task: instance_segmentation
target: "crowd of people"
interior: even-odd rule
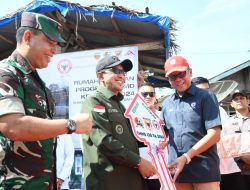
[[[70,119],[53,119],[54,108],[53,99],[51,93],[37,73],[37,69],[47,68],[52,56],[56,53],[56,45],[65,45],[65,41],[60,34],[60,24],[54,20],[40,14],[26,12],[22,14],[21,25],[18,29],[16,35],[17,46],[14,52],[6,59],[1,61],[0,68],[0,189],[52,189],[69,189],[68,181],[74,157],[74,152],[71,139],[69,139],[67,134],[76,133],[82,135],[84,155],[84,176],[87,190],[160,190],[160,183],[158,179],[147,179],[157,173],[156,167],[149,161],[141,157],[139,153],[139,148],[144,146],[135,138],[130,121],[124,115],[126,109],[121,102],[123,98],[122,92],[126,79],[126,73],[133,69],[133,64],[129,59],[121,60],[116,56],[106,56],[99,61],[96,67],[96,76],[99,81],[99,85],[96,91],[85,99],[79,114]],[[138,76],[139,86],[138,93],[153,112],[161,117],[168,140],[166,147],[168,151],[168,168],[171,174],[177,190],[203,190],[236,189],[245,190],[250,189],[250,155],[233,158],[220,159],[217,152],[217,143],[228,133],[249,133],[250,125],[249,100],[247,94],[241,91],[233,93],[231,100],[231,105],[235,110],[236,114],[230,117],[220,107],[215,95],[209,89],[209,81],[202,77],[192,79],[192,68],[185,58],[177,55],[169,58],[165,63],[165,75],[175,92],[164,100],[161,112],[155,109],[157,102],[154,85],[145,81],[142,70]]]

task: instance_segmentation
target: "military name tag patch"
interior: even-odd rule
[[[119,111],[116,109],[108,109],[108,112],[111,113],[117,113]]]
[[[93,107],[93,111],[100,113],[104,113],[105,111],[105,107],[103,106],[98,105],[94,105]]]
[[[118,134],[122,134],[123,132],[123,127],[120,125],[116,125],[115,129]]]

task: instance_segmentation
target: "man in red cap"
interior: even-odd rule
[[[163,104],[162,116],[169,135],[169,141],[168,145],[169,153],[169,168],[173,176],[177,190],[219,190],[220,175],[219,166],[219,158],[217,152],[216,144],[220,138],[221,125],[218,102],[212,92],[196,87],[191,81],[192,71],[186,59],[181,56],[172,56],[165,62],[165,73],[171,85],[176,91],[175,93],[167,98]]]

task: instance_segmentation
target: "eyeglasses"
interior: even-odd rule
[[[186,77],[187,74],[189,70],[188,68],[186,71],[180,72],[177,74],[168,76],[167,79],[171,81],[174,81],[178,78],[182,78]]]
[[[141,94],[145,99],[147,96],[154,97],[155,96],[155,92],[141,92]]]
[[[119,69],[111,68],[112,69],[103,70],[104,73],[113,73],[118,75],[123,74],[121,75],[125,75],[128,73],[123,70]]]

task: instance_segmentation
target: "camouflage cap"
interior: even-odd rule
[[[58,42],[58,44],[62,46],[66,43],[64,39],[61,37],[60,32],[62,28],[60,23],[46,16],[41,14],[28,12],[24,12],[22,15],[21,20],[21,26],[34,28],[40,30],[44,33],[47,38],[53,41]]]

